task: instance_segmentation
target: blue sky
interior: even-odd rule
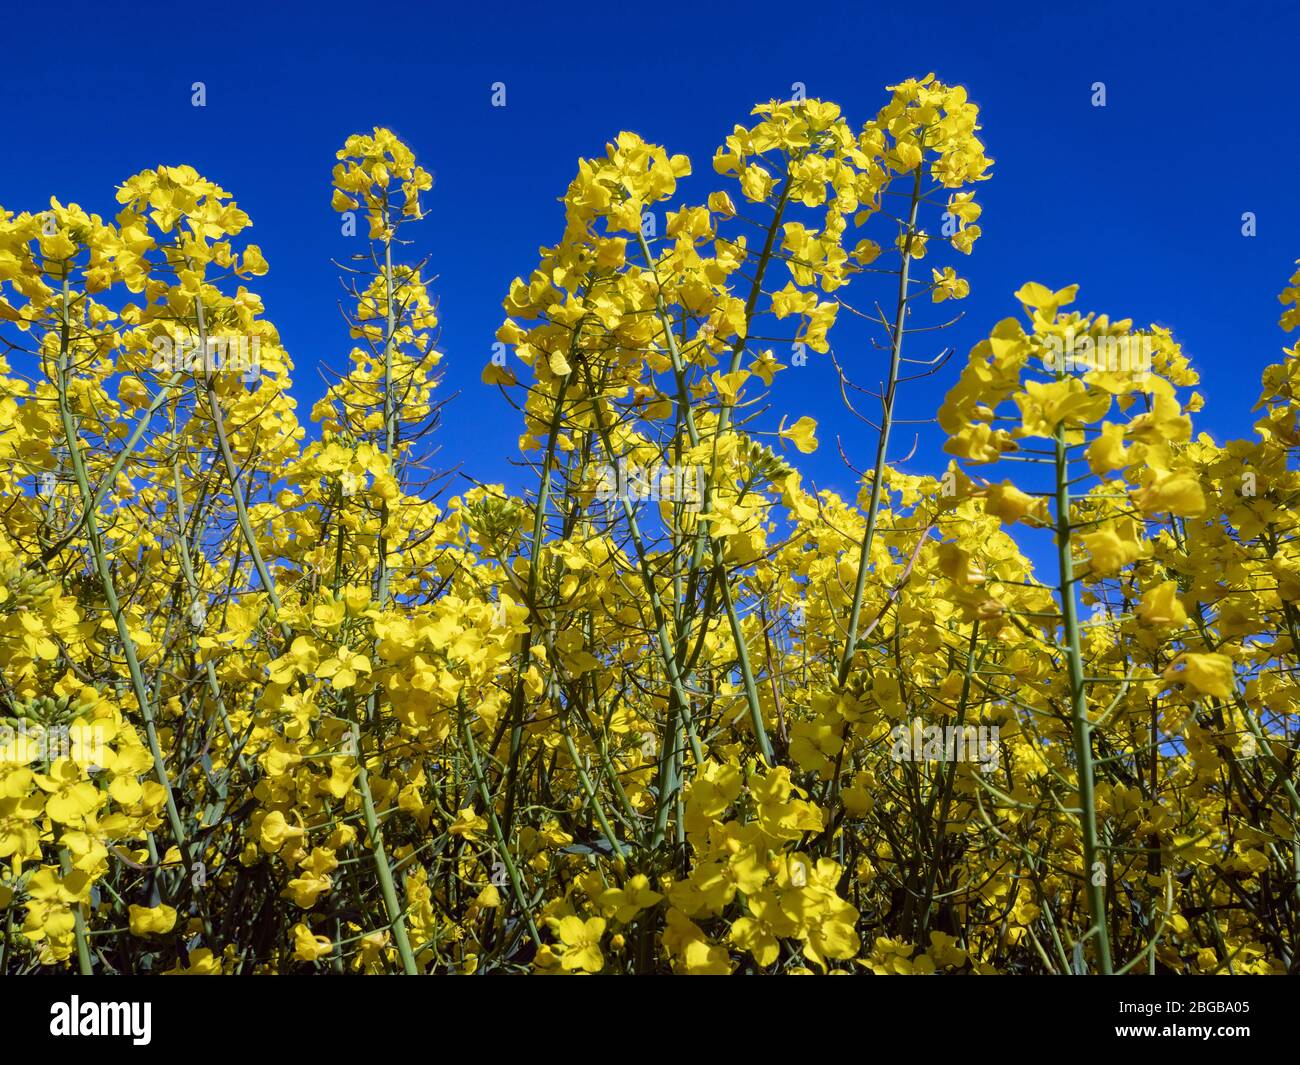
[[[984,235],[958,267],[973,285],[963,321],[945,337],[962,358],[998,319],[1019,311],[1011,295],[1025,280],[1081,285],[1080,306],[1171,327],[1202,374],[1209,403],[1195,425],[1220,437],[1247,434],[1262,368],[1280,356],[1278,293],[1300,257],[1300,151],[1293,58],[1300,17],[1284,4],[1239,5],[1091,3],[1057,13],[1039,5],[939,4],[880,7],[874,4],[595,6],[512,4],[374,6],[333,4],[121,5],[74,3],[6,10],[0,92],[11,122],[0,170],[0,205],[39,210],[52,194],[110,216],[115,185],[146,166],[188,163],[235,194],[272,269],[255,283],[294,360],[303,419],[320,391],[317,362],[341,366],[349,345],[337,308],[341,292],[332,260],[355,250],[329,206],[333,154],[349,133],[387,124],[437,177],[416,237],[438,277],[446,392],[459,391],[440,434],[445,465],[461,462],[479,479],[521,483],[508,467],[520,427],[517,415],[478,378],[490,351],[508,282],[534,267],[537,249],[561,233],[561,196],[580,156],[596,154],[622,128],[692,157],[696,178],[679,189],[693,203],[721,184],[709,166],[714,149],[757,101],[789,96],[793,82],[840,104],[855,126],[876,114],[892,82],[929,72],[966,87],[980,107],[993,178],[979,187]],[[853,481],[833,446],[838,432],[856,463],[869,464],[874,435],[842,410],[829,361],[814,354],[810,366],[778,375],[773,401],[778,409],[819,419],[822,449],[798,462],[816,484],[852,493]],[[931,416],[958,371],[954,361],[942,377],[906,386],[900,415]],[[883,371],[883,356],[847,340],[835,350],[869,382]],[[938,433],[930,433],[906,469],[936,472],[944,465]],[[507,107],[489,105],[493,82],[507,84]],[[190,106],[194,81],[206,84],[207,107]],[[1258,236],[1243,238],[1241,215],[1256,214]],[[1091,106],[1092,85],[1106,83],[1107,107]],[[910,429],[894,456],[912,449]]]

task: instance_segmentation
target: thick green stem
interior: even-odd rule
[[[1055,437],[1056,531],[1063,633],[1067,654],[1070,702],[1083,847],[1084,876],[1092,926],[1089,935],[1094,938],[1098,965],[1102,974],[1111,975],[1113,970],[1106,909],[1105,864],[1101,862],[1094,790],[1094,771],[1090,722],[1087,713],[1087,694],[1083,665],[1071,549],[1070,498],[1066,428],[1063,422],[1057,426]]]
[[[369,784],[364,752],[360,750],[358,741],[358,784],[363,803],[364,819],[382,895],[397,949],[406,975],[418,975],[419,971],[411,947],[405,923],[405,915],[398,899],[390,865],[386,855],[375,805]]]
[[[74,925],[79,971],[80,975],[92,975],[92,966],[88,943],[86,924],[82,906],[79,902],[73,905]],[[60,853],[61,868],[65,878],[71,871],[72,867],[70,857],[65,848]]]

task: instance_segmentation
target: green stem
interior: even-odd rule
[[[495,811],[480,762],[462,699],[458,699],[458,707],[461,717],[461,728],[471,760],[471,766],[478,792],[485,806],[485,812],[509,879],[515,899],[523,916],[531,938],[536,947],[541,945],[541,939],[531,914],[518,869],[506,843],[506,839]]]
[[[846,683],[853,664],[866,581],[881,503],[884,475],[891,432],[905,326],[912,247],[920,199],[921,166],[917,163],[907,228],[899,271],[899,283],[894,322],[891,331],[891,356],[888,382],[882,400],[882,415],[864,535],[860,547],[857,572],[844,650],[837,674],[837,681],[840,686]]]
[[[1112,961],[1106,911],[1104,878],[1099,884],[1094,867],[1100,862],[1091,734],[1092,728],[1087,715],[1087,696],[1082,657],[1071,547],[1070,502],[1066,429],[1063,421],[1056,427],[1056,533],[1063,632],[1067,654],[1071,713],[1083,845],[1084,877],[1092,925],[1089,935],[1095,935],[1095,949],[1100,970],[1103,975],[1112,975]]]
[[[360,752],[360,745],[358,740],[358,783],[363,802],[364,819],[382,895],[397,949],[406,975],[420,975],[410,944],[403,912],[398,900],[392,873],[386,855],[372,793],[369,784],[364,752]]]
[[[81,975],[92,975],[92,967],[89,949],[85,919],[81,903],[76,903],[73,907],[75,936],[78,957],[79,971]],[[62,873],[66,876],[70,873],[72,868],[69,855],[66,848],[61,850],[60,856]]]

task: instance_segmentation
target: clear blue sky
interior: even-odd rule
[[[711,153],[756,101],[789,96],[792,83],[840,104],[855,125],[871,117],[886,99],[884,85],[927,72],[966,86],[980,107],[994,177],[980,187],[984,235],[963,267],[973,286],[964,321],[947,336],[962,358],[999,318],[1019,311],[1011,295],[1024,280],[1081,284],[1081,306],[1171,326],[1204,377],[1209,403],[1196,425],[1221,437],[1247,433],[1262,367],[1280,356],[1277,295],[1300,255],[1300,143],[1295,66],[1300,19],[1291,5],[1085,3],[1054,13],[1047,5],[925,4],[574,5],[489,3],[447,5],[284,4],[111,5],[72,3],[5,5],[0,92],[9,121],[0,169],[0,204],[12,210],[43,208],[50,194],[111,216],[115,185],[146,166],[188,163],[235,194],[272,269],[254,282],[296,363],[302,418],[321,391],[315,363],[341,364],[349,345],[336,308],[341,292],[331,260],[353,251],[329,205],[332,156],[349,133],[390,125],[437,176],[424,225],[412,228],[438,276],[446,392],[459,391],[440,436],[446,463],[463,462],[479,479],[520,483],[507,467],[521,425],[495,391],[480,384],[509,280],[532,269],[538,247],[560,235],[562,194],[580,156],[596,154],[622,128],[691,155],[699,180],[681,186],[682,197],[699,203],[713,186]],[[799,463],[819,485],[853,491],[832,439],[840,431],[855,461],[866,465],[875,441],[841,409],[829,361],[814,354],[810,367],[780,374],[773,400],[783,410],[819,419],[822,449]],[[939,380],[908,386],[901,414],[930,416],[957,372],[955,362]],[[924,436],[909,471],[938,471],[944,464],[937,434]],[[866,368],[879,356],[837,343],[841,358]],[[490,107],[490,85],[507,84],[508,107]],[[1257,213],[1258,237],[1240,235],[1244,211]],[[207,107],[190,106],[194,81],[207,84]],[[1106,82],[1107,107],[1090,106],[1095,81]]]

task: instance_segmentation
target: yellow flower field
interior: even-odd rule
[[[760,104],[704,164],[626,133],[577,164],[555,241],[518,270],[472,409],[439,393],[437,281],[420,225],[433,178],[389,129],[348,137],[333,168],[333,206],[366,251],[341,264],[352,352],[309,412],[296,404],[293,377],[316,376],[316,353],[293,362],[254,287],[268,266],[233,195],[185,165],[139,172],[93,209],[64,203],[0,218],[0,973],[523,974],[1280,974],[1300,968],[1300,796],[1297,792],[1300,643],[1300,348],[1265,371],[1252,436],[1220,443],[1196,429],[1198,377],[1171,333],[1027,278],[967,357],[927,358],[970,285],[939,253],[978,254],[981,183],[996,179],[967,90],[927,77],[890,87],[865,125],[818,99]],[[795,360],[832,360],[866,443],[856,499],[814,487],[799,462],[837,442],[782,391]],[[526,490],[439,468],[436,441],[486,417],[515,419]],[[948,468],[903,473],[896,399],[919,375],[940,375]],[[846,319],[869,322],[879,341],[861,373],[831,343]],[[1300,327],[1300,271],[1282,292],[1284,332]],[[714,191],[686,203],[677,184],[693,172]]]

